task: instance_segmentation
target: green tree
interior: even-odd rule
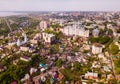
[[[118,38],[118,42],[120,43],[120,35]]]
[[[113,43],[110,45],[110,46],[109,50],[111,54],[115,55],[116,54],[119,52],[119,47]]]
[[[80,46],[74,46],[72,50],[74,52],[78,52],[80,48]]]
[[[63,37],[63,33],[61,32],[59,32],[55,34],[56,38],[56,39],[61,40]]]
[[[94,43],[99,41],[99,38],[95,37],[97,38],[91,37],[89,39],[91,43]]]
[[[109,82],[107,83],[113,84],[117,84],[117,81],[115,79],[111,79],[107,81]]]
[[[120,61],[120,58],[114,61],[115,70],[116,74],[120,74],[120,63],[119,65]]]
[[[75,71],[79,71],[81,67],[80,63],[79,62],[75,62],[74,65],[74,69]]]
[[[0,74],[0,83],[3,84],[10,84],[10,81],[11,83],[14,79],[15,80],[19,82],[20,82],[20,79],[23,78],[26,72],[26,67],[17,66],[13,65],[10,65],[6,71]]]
[[[55,64],[55,65],[59,67],[62,66],[62,62],[63,63],[61,59],[58,59]]]
[[[59,52],[59,45],[57,44],[55,44],[51,46],[50,52],[51,54],[55,54]]]
[[[52,28],[58,28],[62,26],[59,24],[52,24],[52,26],[51,24]]]
[[[104,44],[105,44],[111,39],[107,36],[103,36],[105,37],[99,37],[99,43]]]

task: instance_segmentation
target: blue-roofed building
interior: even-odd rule
[[[46,64],[41,63],[41,64],[38,65],[43,68],[47,67]]]

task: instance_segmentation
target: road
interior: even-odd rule
[[[113,59],[111,54],[109,52],[110,61],[112,69],[112,71],[114,78],[115,79],[117,84],[118,84],[117,76],[116,76],[114,68],[114,64]]]

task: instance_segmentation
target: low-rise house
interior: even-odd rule
[[[43,80],[44,82],[46,80],[45,75],[46,77],[46,74],[43,74],[39,75],[33,78],[33,80],[34,84],[43,84]]]
[[[98,73],[88,72],[85,74],[85,78],[88,79],[97,79],[98,77]]]
[[[6,57],[6,54],[2,54],[1,56],[1,60],[2,59]]]
[[[17,65],[18,61],[19,60],[14,60],[13,63],[15,65]]]
[[[31,58],[26,56],[22,56],[21,55],[20,60],[22,60],[27,62],[31,60]]]
[[[9,84],[18,84],[17,81],[13,81]]]
[[[8,43],[9,46],[13,46],[17,43],[15,42],[11,42],[13,43]]]
[[[29,74],[25,74],[24,78],[21,79],[21,82],[25,82],[23,81],[30,79],[30,75]]]
[[[0,47],[0,51],[3,51],[3,49],[4,48]]]
[[[60,45],[59,48],[62,53],[65,47],[62,45]]]
[[[98,25],[98,28],[101,29],[105,29],[105,25]]]
[[[106,54],[104,55],[109,56],[109,53],[107,52],[104,53]]]
[[[83,62],[86,62],[86,59],[82,56],[80,57],[76,57],[76,61],[81,62],[79,63]]]
[[[30,39],[30,43],[34,44],[38,44],[38,40],[36,40],[32,39],[31,41]]]
[[[98,57],[104,61],[102,62],[107,62],[107,58],[103,55],[105,54],[100,53],[102,54],[98,54]]]
[[[59,81],[63,79],[64,77],[64,75],[59,71],[58,70],[59,74],[59,77],[58,75]]]
[[[114,78],[112,74],[108,74],[107,77],[108,81],[110,79],[113,79]]]
[[[111,71],[109,67],[107,66],[103,66],[104,71],[110,72]]]
[[[41,81],[44,82],[46,81],[46,77],[45,76],[41,76]]]
[[[93,61],[92,67],[95,68],[100,68],[100,63],[99,63],[95,61],[94,63]]]
[[[67,55],[66,54],[62,54],[60,58],[61,59],[64,61],[68,60],[67,59]]]
[[[83,49],[86,50],[90,50],[90,45],[83,44]]]
[[[103,45],[102,45],[98,43],[94,43],[92,46],[92,53],[94,54],[98,54],[102,53]]]
[[[6,37],[3,35],[1,37],[0,35],[0,40],[2,40]]]
[[[42,72],[43,72],[47,69],[48,69],[47,65],[45,64],[41,64],[39,65],[41,69],[39,70]]]
[[[41,39],[41,33],[37,33],[34,37],[33,39]]]
[[[12,49],[12,46],[8,45],[6,45],[5,48],[10,49]]]
[[[71,56],[67,56],[67,60],[70,61],[72,60],[72,57]]]
[[[39,79],[34,79],[33,82],[34,80],[34,84],[40,84]]]
[[[25,51],[25,52],[29,51],[29,47],[27,47],[21,46],[20,49],[21,51]]]
[[[38,70],[35,68],[31,68],[29,72],[30,72],[31,75]]]
[[[33,82],[29,79],[27,80],[26,80],[22,83],[27,84],[33,84]]]
[[[30,48],[29,51],[29,53],[34,53],[36,50],[32,48]]]
[[[117,78],[120,82],[120,75],[117,75]]]

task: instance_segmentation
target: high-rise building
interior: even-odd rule
[[[98,37],[100,31],[98,29],[94,29],[92,32],[92,34],[94,37]]]
[[[44,21],[41,21],[39,24],[40,28],[43,30],[45,30],[48,26],[48,22]]]
[[[47,43],[52,43],[55,39],[55,35],[52,34],[42,33],[44,41]]]
[[[28,40],[26,33],[24,36],[24,42],[25,44]]]
[[[70,36],[75,35],[77,35],[83,37],[89,37],[89,30],[85,30],[85,28],[80,24],[75,24],[72,26],[68,26],[64,27],[63,32],[64,34],[69,36],[70,34]]]
[[[20,39],[18,39],[17,42],[17,46],[20,46],[21,44]]]

